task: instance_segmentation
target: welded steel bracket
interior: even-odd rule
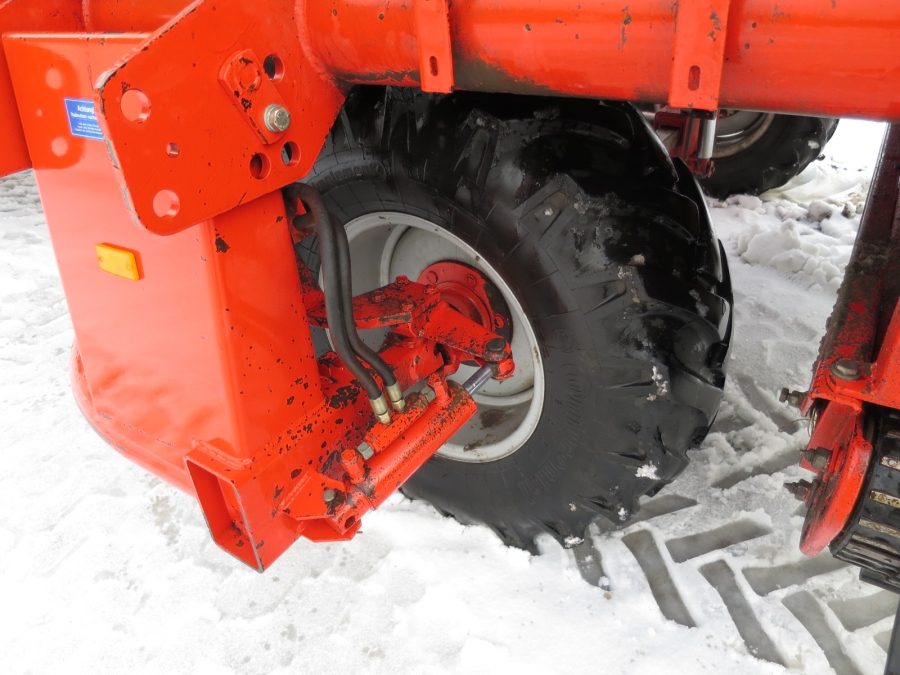
[[[668,106],[672,108],[690,108],[713,111],[719,107],[719,98],[724,59],[726,32],[730,0],[678,0],[676,12],[672,67],[670,81]]]
[[[448,7],[447,0],[414,0],[413,6],[419,58],[421,89],[426,92],[437,93],[449,93],[453,90],[454,79]]]
[[[304,53],[297,32],[293,0],[270,0],[263,11],[256,5],[236,0],[197,0],[97,80],[98,108],[105,136],[109,140],[125,197],[134,219],[154,234],[172,234],[280,188],[303,177],[310,170],[343,101],[343,95],[332,82],[323,78]],[[265,110],[277,103],[290,114],[289,128],[275,132],[265,129]],[[245,72],[237,73],[233,66],[236,54],[254,55]],[[236,109],[234,91],[226,91],[222,81],[236,81],[244,87],[237,98],[243,109]],[[265,80],[254,86],[253,81],[261,66]]]

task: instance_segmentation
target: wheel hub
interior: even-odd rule
[[[442,261],[425,268],[418,279],[418,283],[435,285],[441,293],[442,299],[459,312],[468,318],[495,332],[509,342],[512,338],[512,317],[500,291],[475,268],[458,262]]]

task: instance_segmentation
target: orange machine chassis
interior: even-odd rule
[[[445,378],[463,358],[494,364],[495,377],[508,375],[513,366],[508,354],[486,349],[499,336],[459,307],[479,305],[476,297],[454,304],[437,288],[402,280],[353,301],[357,326],[392,326],[394,336],[381,351],[405,389],[427,380],[426,394],[411,394],[388,427],[376,423],[358,384],[334,353],[316,360],[309,325],[327,325],[321,292],[293,255],[291,217],[304,206],[285,199],[280,190],[308,174],[352,84],[388,84],[446,93],[457,89],[626,99],[711,114],[721,107],[900,121],[900,4],[889,0],[654,0],[529,3],[510,1],[269,0],[252,4],[235,0],[8,0],[0,3],[0,118],[0,175],[34,167],[76,333],[72,372],[79,404],[98,431],[126,456],[198,498],[216,543],[255,569],[265,569],[300,535],[318,541],[353,537],[364,511],[377,506],[475,412],[471,396]],[[833,400],[817,430],[816,443],[837,444],[858,476],[867,444],[837,407],[858,416],[864,394],[819,375],[812,397]],[[827,535],[807,538],[809,552],[827,543]],[[878,358],[885,379],[892,378],[890,361]],[[894,348],[896,331],[892,322],[885,345]]]

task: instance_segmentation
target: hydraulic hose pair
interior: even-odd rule
[[[381,424],[390,424],[391,418],[388,403],[376,380],[363,364],[368,364],[383,380],[390,404],[397,412],[403,412],[406,404],[396,377],[388,364],[361,340],[357,332],[353,314],[351,280],[351,261],[348,238],[344,227],[334,222],[327,210],[319,192],[309,185],[298,183],[286,188],[287,193],[303,202],[314,221],[318,237],[328,326],[335,352],[365,390],[374,413]]]

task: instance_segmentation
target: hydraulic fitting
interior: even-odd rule
[[[384,425],[389,425],[391,422],[390,408],[383,394],[377,398],[369,400],[371,407],[377,419]]]
[[[397,412],[403,412],[406,408],[406,403],[404,399],[402,389],[397,381],[393,384],[388,386],[386,390],[387,395],[391,403],[391,407]]]

